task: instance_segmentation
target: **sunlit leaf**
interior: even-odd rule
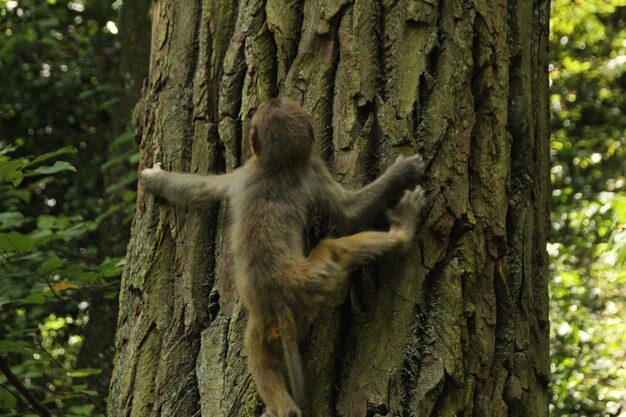
[[[45,329],[52,330],[58,330],[64,328],[67,324],[66,320],[62,317],[57,317],[51,314],[47,321],[44,324]]]
[[[51,286],[51,289],[58,292],[63,291],[70,289],[74,289],[79,288],[79,286],[75,284],[63,282],[59,282],[61,283],[56,283]]]
[[[94,375],[99,375],[102,373],[102,369],[87,368],[83,368],[85,369],[77,369],[68,373],[68,376],[75,378],[81,378]]]

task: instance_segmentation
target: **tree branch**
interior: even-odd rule
[[[15,374],[11,370],[7,363],[5,361],[3,357],[0,357],[0,370],[6,377],[9,382],[21,395],[32,407],[41,417],[51,417],[50,413],[35,397],[31,391],[26,388]]]

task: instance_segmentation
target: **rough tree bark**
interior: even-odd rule
[[[295,97],[313,114],[318,135],[316,147],[348,187],[368,183],[400,153],[421,152],[429,164],[424,183],[430,198],[418,239],[409,254],[382,261],[354,275],[352,285],[327,302],[319,319],[312,324],[303,351],[312,416],[547,416],[549,375],[547,261],[545,250],[549,226],[547,51],[549,1],[413,0],[235,0],[159,1],[154,2],[150,77],[146,93],[138,109],[142,167],[161,160],[167,170],[201,173],[229,171],[245,160],[250,113],[260,100],[278,94]],[[242,332],[246,319],[232,287],[232,269],[224,240],[225,206],[199,212],[159,204],[140,191],[122,288],[116,363],[110,395],[110,416],[257,416],[262,408],[245,365]],[[318,220],[315,235],[326,233]]]
[[[112,111],[112,119],[106,137],[110,142],[130,129],[132,111],[141,94],[142,84],[147,75],[150,44],[150,34],[148,11],[152,0],[136,0],[123,3],[120,18],[121,28],[120,39],[122,46],[119,59],[120,84],[119,89],[119,101]],[[85,378],[90,388],[98,392],[97,400],[104,407],[113,367],[113,360],[115,352],[114,343],[118,313],[118,301],[114,298],[105,297],[103,293],[108,290],[104,289],[90,297],[89,320],[84,333],[85,340],[77,359],[77,366],[81,368],[97,368],[102,370],[101,374]],[[119,210],[105,219],[98,233],[99,248],[98,252],[99,258],[123,256],[129,239],[128,227],[124,219],[125,213]],[[107,169],[104,175],[104,188],[123,179],[132,167],[131,163],[122,161]],[[129,142],[118,145],[115,149],[107,151],[109,160],[135,150],[134,143]],[[104,195],[106,209],[122,201],[123,187],[116,192]],[[107,2],[104,6],[111,7]]]

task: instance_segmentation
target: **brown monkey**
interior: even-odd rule
[[[319,209],[344,228],[352,228],[384,209],[406,189],[414,187],[424,170],[424,163],[419,155],[397,159],[380,178],[356,192],[346,190],[334,180],[322,161],[311,154],[314,133],[310,115],[291,99],[277,98],[262,103],[253,117],[250,139],[254,155],[243,166],[228,174],[203,176],[166,172],[159,165],[142,171],[141,183],[147,191],[164,197],[173,203],[200,206],[224,199],[229,199],[232,218],[230,234],[235,267],[236,288],[249,314],[246,341],[249,354],[249,367],[260,395],[268,407],[265,416],[299,417],[304,403],[304,379],[299,351],[296,322],[303,317],[313,320],[323,300],[346,281],[350,270],[411,240],[424,196],[420,187],[406,192],[396,207],[388,213],[390,228],[388,232],[368,231],[344,237],[324,239],[307,256],[304,252],[303,233],[312,210]]]

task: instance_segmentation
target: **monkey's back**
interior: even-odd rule
[[[305,167],[296,172],[281,171],[271,172],[259,168],[252,160],[241,169],[237,184],[233,185],[231,197],[231,220],[230,240],[232,252],[235,256],[235,276],[237,290],[247,308],[258,311],[273,311],[275,300],[283,300],[289,304],[296,302],[288,288],[292,287],[289,282],[300,276],[303,263],[305,259],[303,236],[315,198],[314,194],[315,188],[309,183],[313,180],[311,170]]]

